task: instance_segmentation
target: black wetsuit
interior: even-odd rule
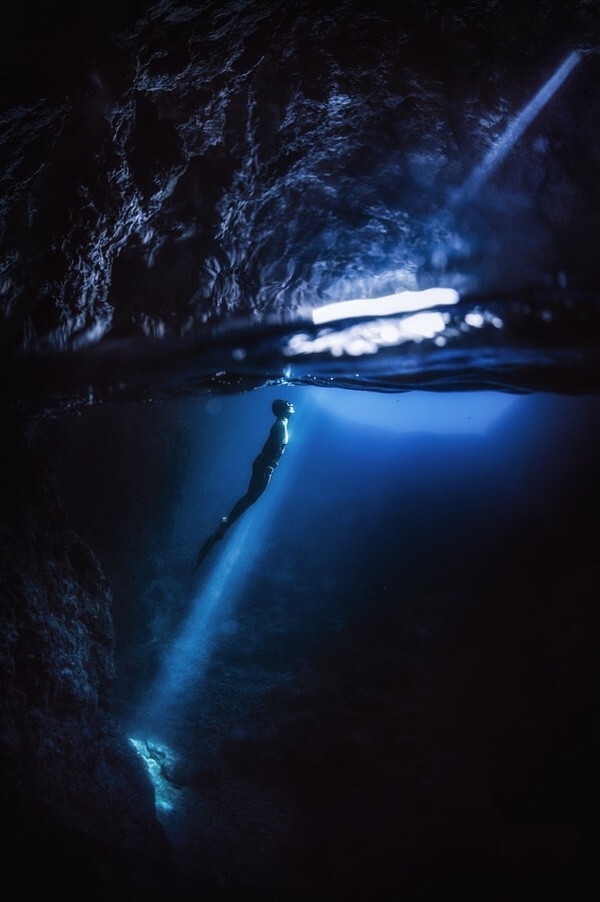
[[[227,527],[231,525],[244,511],[256,501],[268,486],[275,468],[280,460],[288,441],[287,423],[282,419],[277,419],[271,428],[269,435],[260,453],[255,459],[252,465],[252,474],[246,494],[237,501],[225,521]]]
[[[246,494],[239,499],[231,510],[228,516],[223,518],[217,530],[206,541],[198,553],[194,569],[198,567],[208,554],[215,543],[223,537],[226,531],[239,516],[260,497],[268,485],[288,442],[287,420],[279,417],[271,428],[269,435],[260,453],[255,459],[252,465],[252,474]]]
[[[288,442],[287,419],[277,418],[271,427],[269,435],[259,455],[254,460],[252,467],[252,474],[246,493],[233,506],[227,517],[223,517],[218,529],[208,538],[198,553],[194,566],[194,570],[200,565],[215,543],[222,539],[228,529],[244,511],[260,497],[270,482],[275,468],[279,462]]]

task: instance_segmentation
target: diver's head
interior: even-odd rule
[[[278,418],[288,417],[295,412],[293,405],[291,402],[282,399],[278,399],[273,402],[272,407],[273,414]]]

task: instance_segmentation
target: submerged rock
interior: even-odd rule
[[[153,790],[140,762],[110,714],[110,689],[114,676],[114,643],[110,587],[93,552],[69,526],[55,485],[44,439],[37,431],[4,417],[0,455],[2,461],[0,579],[0,708],[2,725],[0,783],[1,802],[10,851],[7,863],[22,891],[41,892],[70,890],[88,898],[106,898],[114,885],[151,891],[167,877],[170,859],[169,847],[155,818]]]

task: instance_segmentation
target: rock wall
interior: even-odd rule
[[[93,552],[70,527],[57,492],[42,427],[19,421],[5,413],[0,441],[1,482],[0,495],[0,688],[1,732],[0,802],[10,837],[6,858],[20,887],[35,891],[73,891],[89,898],[106,898],[117,890],[153,892],[170,878],[170,850],[154,814],[153,790],[140,761],[110,716],[110,688],[114,672],[114,645],[110,587]]]

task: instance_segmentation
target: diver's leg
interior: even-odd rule
[[[194,570],[198,568],[203,561],[208,555],[214,545],[223,538],[226,531],[229,527],[255,499],[255,488],[252,483],[255,477],[252,477],[247,493],[237,501],[228,516],[222,518],[217,529],[210,535],[201,548],[199,552],[194,566]]]
[[[265,490],[271,479],[272,472],[268,472],[252,476],[246,494],[238,500],[226,518],[223,518],[222,525],[218,529],[223,532],[237,520],[246,509],[256,502]]]
[[[226,517],[223,517],[217,529],[206,541],[199,551],[194,568],[194,571],[203,562],[216,542],[222,539],[227,529],[240,517],[242,513],[256,501],[265,490],[270,481],[272,474],[272,469],[252,475],[246,494],[239,499]]]

